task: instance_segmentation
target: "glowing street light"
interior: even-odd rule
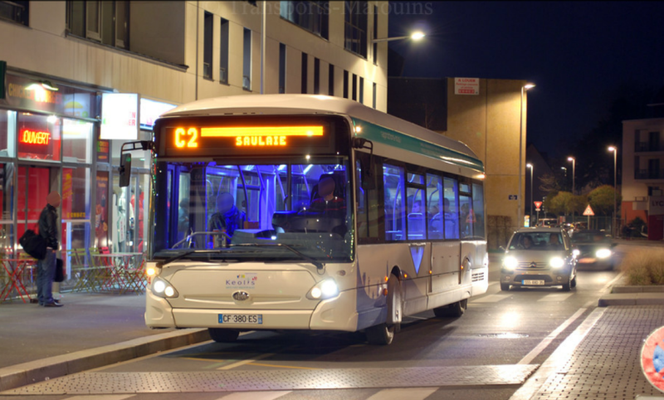
[[[533,194],[533,175],[534,169],[532,164],[530,163],[529,163],[525,166],[528,168],[530,168],[531,176],[531,183],[530,200],[530,211],[531,219],[533,214],[533,210],[532,208],[534,203],[532,202],[534,201]]]
[[[573,183],[572,190],[572,194],[575,194],[575,158],[570,156],[570,157],[567,158],[567,161],[571,161],[572,163],[572,169],[573,169],[572,173]]]
[[[410,39],[414,41],[418,41],[422,39],[426,36],[423,32],[419,31],[417,31],[408,36],[401,36],[389,38],[380,38],[372,39],[372,43],[386,42],[399,40]]]
[[[608,147],[608,152],[613,152],[614,156],[614,215],[612,224],[614,237],[618,236],[617,235],[617,226],[616,222],[617,218],[617,165],[617,147],[612,146]]]
[[[522,158],[523,136],[523,104],[524,92],[536,86],[532,83],[525,83],[521,88],[520,118],[520,125],[519,148],[519,167],[518,196],[518,211],[517,215],[519,219],[522,219],[521,213],[522,211],[522,202],[521,198],[522,180],[521,174],[522,168]]]

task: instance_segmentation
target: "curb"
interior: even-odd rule
[[[622,293],[664,293],[664,285],[658,285],[636,286],[621,285],[617,285],[612,287],[611,293],[615,294]]]
[[[649,293],[641,292],[639,293],[613,293],[602,296],[598,301],[598,307],[635,305],[664,305],[664,293]]]
[[[72,374],[129,360],[206,341],[211,340],[207,329],[186,329],[134,339],[124,342],[47,358],[7,367],[0,369],[0,392],[50,379]]]

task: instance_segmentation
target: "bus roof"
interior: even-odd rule
[[[352,118],[364,121],[441,146],[451,149],[476,159],[476,155],[467,145],[420,126],[361,104],[355,101],[337,97],[322,95],[290,94],[268,94],[266,95],[242,95],[228,96],[204,99],[179,106],[163,114],[162,117],[191,117],[237,115],[291,115],[316,114],[347,115]]]

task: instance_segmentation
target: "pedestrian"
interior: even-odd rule
[[[57,191],[53,191],[47,195],[47,204],[41,213],[38,221],[39,233],[45,240],[47,248],[46,254],[44,258],[38,261],[38,271],[37,282],[38,300],[40,305],[46,307],[61,307],[62,304],[52,296],[52,285],[54,280],[56,269],[56,253],[59,249],[58,232],[59,223],[58,222],[57,207],[59,207],[61,202],[61,196]]]

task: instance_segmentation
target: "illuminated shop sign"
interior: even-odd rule
[[[28,129],[24,129],[20,131],[19,138],[19,143],[38,145],[48,145],[51,137],[51,133],[50,132],[30,130]]]
[[[134,93],[104,93],[102,96],[102,119],[100,135],[100,139],[105,140],[138,140],[139,125],[137,117],[139,112],[139,95]]]
[[[152,130],[154,123],[160,115],[176,107],[176,105],[165,103],[147,99],[141,98],[140,101],[140,125],[141,129]]]

